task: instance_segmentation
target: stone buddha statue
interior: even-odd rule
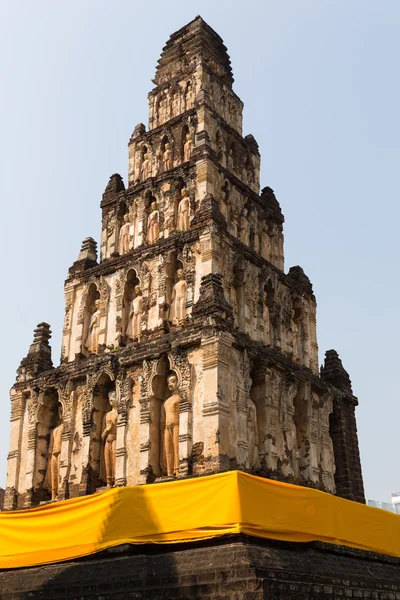
[[[188,231],[190,224],[189,222],[190,218],[190,201],[187,190],[184,187],[181,191],[181,195],[182,197],[179,203],[178,208],[177,230],[184,231]]]
[[[151,244],[157,241],[159,237],[159,213],[156,202],[152,202],[151,207],[151,211],[149,216],[148,225],[147,241]]]
[[[62,444],[62,436],[64,427],[63,418],[63,412],[62,405],[58,404],[58,423],[51,431],[50,436],[48,453],[46,474],[44,483],[44,487],[51,492],[51,500],[58,500],[60,471],[60,464]]]
[[[103,450],[105,474],[108,489],[115,484],[116,454],[116,449],[117,427],[118,417],[116,395],[115,391],[111,391],[108,396],[111,407],[111,410],[105,414],[103,421],[103,429],[101,437],[103,445]]]
[[[100,325],[100,300],[95,300],[95,309],[91,316],[86,339],[85,346],[89,353],[98,353],[98,341]]]
[[[172,374],[168,377],[167,384],[172,395],[162,404],[162,414],[161,419],[164,448],[167,471],[167,476],[177,476],[179,471],[179,421],[180,399],[178,381],[176,374]]]
[[[128,213],[124,215],[124,220],[123,224],[120,229],[119,236],[119,250],[120,254],[126,254],[129,250],[130,225],[129,217]]]
[[[184,162],[190,161],[192,149],[193,144],[191,135],[187,133],[186,138],[186,140],[184,146]]]
[[[141,335],[141,318],[143,310],[143,301],[142,292],[140,286],[136,284],[135,289],[135,297],[132,302],[131,309],[129,316],[129,323],[127,331],[127,337],[131,338],[131,339],[140,341]]]
[[[178,324],[183,324],[185,320],[186,316],[187,283],[184,277],[184,273],[182,269],[178,269],[177,273],[178,279],[173,288],[172,295],[172,320]]]

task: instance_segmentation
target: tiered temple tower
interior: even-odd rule
[[[284,272],[283,229],[284,217],[271,187],[260,188],[260,153],[253,135],[242,136],[242,103],[232,88],[233,79],[229,56],[221,38],[199,17],[171,36],[163,50],[149,97],[149,126],[137,125],[129,142],[129,167],[127,188],[119,174],[112,175],[102,198],[102,226],[99,263],[94,239],[86,239],[65,283],[65,308],[61,365],[52,367],[48,324],[39,324],[28,354],[22,361],[11,394],[11,435],[5,508],[28,507],[47,500],[89,494],[108,485],[132,485],[239,469],[275,479],[310,486],[362,502],[364,498],[355,419],[356,399],[336,351],[329,350],[320,376],[318,369],[315,299],[310,281],[298,265]]]

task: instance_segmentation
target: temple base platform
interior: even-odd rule
[[[263,540],[242,535],[236,535],[190,544],[133,546],[127,544],[87,557],[67,562],[36,567],[0,571],[0,600],[42,599],[95,600],[164,600],[169,599],[180,600],[198,598],[205,600],[301,600],[319,598],[366,598],[384,600],[398,600],[400,596],[400,559],[349,548],[317,542],[304,544]]]

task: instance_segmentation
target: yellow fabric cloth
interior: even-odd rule
[[[205,539],[226,534],[243,533],[262,538],[299,542],[322,541],[400,557],[400,517],[388,512],[345,500],[311,489],[264,479],[236,471],[204,477],[142,486],[118,488],[88,496],[64,501],[26,510],[0,513],[0,568],[14,568],[62,561],[87,555],[119,544],[174,543]]]

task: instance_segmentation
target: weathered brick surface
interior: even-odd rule
[[[236,537],[194,546],[175,546],[169,549],[149,547],[137,548],[124,547],[120,553],[103,553],[83,560],[54,565],[0,572],[0,600],[42,599],[95,600],[126,600],[130,599],[157,600],[171,599],[178,600],[197,598],[209,600],[274,600],[326,598],[366,598],[382,600],[400,600],[400,560],[359,551],[319,544],[294,544],[266,542],[243,537]]]
[[[175,476],[188,477],[239,469],[268,478],[307,486],[364,503],[364,497],[355,416],[356,399],[352,393],[350,380],[335,351],[329,351],[320,377],[316,329],[316,302],[311,281],[299,265],[284,271],[283,212],[272,188],[260,188],[260,151],[253,135],[242,136],[243,104],[234,91],[230,59],[221,37],[198,16],[171,36],[163,48],[149,96],[149,127],[137,124],[128,143],[129,163],[127,186],[118,173],[111,176],[103,196],[99,258],[95,239],[86,237],[65,281],[65,307],[60,366],[52,367],[49,324],[39,323],[27,356],[22,359],[11,394],[11,430],[5,510],[24,509],[54,499],[62,500],[95,492],[111,481],[118,486],[151,483],[167,474],[162,437],[168,371],[175,374],[180,387],[179,464],[174,467]],[[111,409],[109,394],[116,394],[119,430],[114,457],[115,476],[106,478],[103,471],[104,445],[100,433],[105,412]],[[63,442],[53,488],[49,486],[51,439],[61,425]],[[186,281],[181,315],[177,319],[174,291],[182,276]],[[94,317],[96,343],[89,342]],[[179,217],[179,206],[184,206],[185,220]]]
[[[350,378],[335,350],[327,351],[324,365],[321,369],[321,376],[324,381],[333,386],[332,390],[333,398],[333,411],[330,417],[330,433],[333,443],[336,469],[335,480],[338,495],[342,497],[365,503],[365,499],[358,442],[358,438],[355,414],[355,408],[358,404],[358,400],[353,394]]]

